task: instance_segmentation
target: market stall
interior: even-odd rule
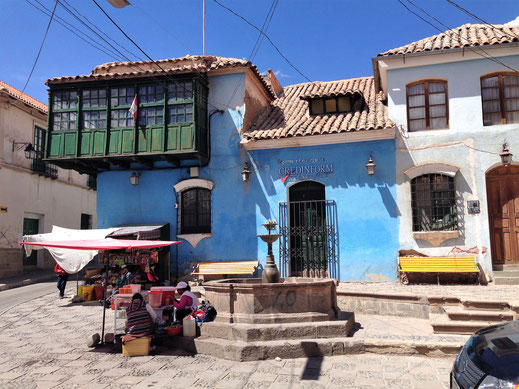
[[[179,244],[180,241],[137,240],[130,240],[107,238],[102,239],[82,240],[42,241],[28,241],[20,242],[20,245],[51,249],[78,250],[93,251],[100,252],[99,261],[104,264],[104,285],[108,285],[109,265],[121,264],[121,266],[129,264],[145,268],[150,266],[158,260],[158,248]],[[106,313],[106,305],[103,303],[103,319],[101,340],[104,340],[105,321]],[[77,268],[78,264],[74,262],[74,258],[69,258],[68,263]],[[103,300],[107,299],[107,288],[104,288],[103,295]],[[116,317],[118,312],[115,312]]]

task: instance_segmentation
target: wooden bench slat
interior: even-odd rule
[[[414,272],[449,273],[475,273],[479,272],[475,261],[475,257],[400,257],[399,262],[400,270],[403,272]]]
[[[193,274],[198,275],[227,275],[236,274],[243,275],[250,274],[254,273],[258,265],[259,261],[248,261],[206,262],[199,262],[197,268],[193,272]]]

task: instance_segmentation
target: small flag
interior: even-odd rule
[[[134,98],[134,99],[129,110],[129,111],[133,116],[134,120],[138,119],[137,118],[137,94]]]

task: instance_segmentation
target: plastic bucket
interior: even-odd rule
[[[160,307],[161,305],[162,291],[150,291],[149,296],[149,302],[151,307],[156,308]]]
[[[104,298],[104,287],[102,286],[96,286],[94,287],[95,295],[96,299],[99,300],[103,300]]]
[[[84,285],[82,288],[82,299],[85,301],[91,300],[93,299],[93,295],[94,287],[92,286]]]
[[[129,287],[131,288],[131,292],[132,294],[139,293],[140,293],[141,289],[141,285],[139,284],[130,284]]]

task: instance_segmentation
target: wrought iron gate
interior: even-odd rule
[[[337,226],[337,212],[335,200],[315,200],[313,201],[301,201],[281,202],[279,206],[279,220],[280,240],[279,267],[283,277],[292,276],[332,278],[339,279],[339,258]]]

